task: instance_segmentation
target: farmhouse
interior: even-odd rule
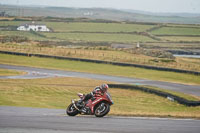
[[[37,24],[34,22],[32,22],[32,23],[20,25],[17,29],[17,30],[22,31],[32,31],[30,30],[36,31],[49,32],[50,30],[51,29],[47,28],[47,26],[43,24]]]

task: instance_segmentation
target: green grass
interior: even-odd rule
[[[11,76],[18,75],[25,74],[25,72],[12,70],[5,69],[1,69],[0,67],[0,76]]]
[[[43,37],[41,37],[39,36],[27,31],[0,31],[0,36],[19,36],[26,37],[31,40],[51,40]]]
[[[190,95],[183,93],[174,91],[161,88],[149,86],[143,86],[150,89],[152,89],[157,90],[163,92],[164,92],[175,95],[176,96],[178,96],[185,99],[192,101],[200,101],[200,97],[192,95]]]
[[[51,39],[57,40],[78,41],[82,41],[91,42],[89,41],[96,42],[117,42],[126,43],[139,42],[137,41],[144,42],[154,42],[156,41],[148,37],[140,35],[120,34],[108,34],[104,33],[100,34],[94,33],[64,33],[67,32],[75,31],[80,32],[129,32],[142,32],[154,26],[150,25],[130,24],[109,23],[78,23],[74,22],[74,23],[54,22],[42,22],[43,24],[47,24],[48,27],[53,29],[53,30],[61,33],[40,33],[45,35],[50,38],[46,38],[35,35],[30,32],[18,31],[0,31],[0,35],[10,35],[21,36],[26,37],[31,40],[53,40]],[[0,21],[0,26],[18,26],[23,23],[31,23],[25,21],[21,22],[17,21]]]
[[[200,25],[196,24],[167,24],[167,26],[172,27],[182,27],[195,28],[200,28]]]
[[[152,31],[151,33],[155,35],[200,35],[200,28],[186,28],[182,27],[184,28],[176,27],[162,27],[162,28]]]
[[[0,60],[1,64],[7,64],[18,65],[29,66],[45,68],[50,68],[54,69],[67,70],[85,72],[103,74],[121,76],[131,77],[149,79],[154,80],[167,81],[180,83],[187,84],[195,84],[200,85],[200,76],[195,76],[197,75],[179,73],[171,72],[159,71],[146,69],[131,67],[113,66],[115,65],[103,64],[90,63],[75,61],[61,60],[45,58],[31,57],[16,56],[12,55],[0,54]]]
[[[84,22],[86,23],[80,22],[69,23],[59,22],[45,22],[45,24],[49,27],[51,27],[54,31],[61,32],[77,31],[86,32],[133,32],[137,31],[138,32],[142,32],[148,29],[154,27],[151,25],[145,25],[135,24],[111,23],[92,23]]]
[[[45,35],[50,38],[41,37],[33,34],[29,32],[11,31],[0,31],[0,35],[17,35],[26,37],[30,39],[31,40],[48,40],[50,41],[55,40],[60,41],[60,40],[84,42],[105,42],[124,43],[147,42],[157,42],[157,41],[153,39],[146,36],[133,34],[115,34],[113,33],[128,32],[144,32],[149,29],[153,28],[155,25],[141,24],[137,24],[115,23],[104,23],[82,22],[73,22],[69,23],[63,22],[43,22],[39,21],[39,23],[46,24],[49,28],[53,29],[56,33],[40,33]],[[159,29],[152,31],[151,33],[155,35],[200,35],[200,30],[199,26],[195,25],[178,25],[168,24],[168,25],[173,27],[163,27]],[[199,41],[198,37],[159,37],[164,41],[166,40],[178,42],[183,41]],[[31,23],[27,21],[0,21],[0,26],[19,26],[20,24],[29,23]],[[95,33],[79,33],[81,32],[93,32]],[[105,33],[97,33],[94,32],[105,32]],[[68,33],[70,32],[78,32],[76,33]],[[106,32],[112,32],[109,34]]]
[[[41,33],[44,35],[48,37],[48,38],[52,38],[65,40],[70,41],[76,41],[97,42],[117,42],[124,43],[141,42],[154,42],[156,41],[148,37],[140,35],[122,34],[117,34],[95,33]]]
[[[79,92],[82,93],[88,93],[93,90],[94,87],[101,84],[106,81],[99,81],[90,79],[72,78],[66,78],[56,77],[58,78],[36,79],[0,79],[0,105],[15,106],[35,107],[48,108],[59,108],[64,109],[71,103],[71,99],[78,98],[76,94]],[[115,104],[111,108],[110,115],[115,115],[138,116],[148,116],[171,117],[187,117],[200,118],[200,107],[188,107],[179,104],[175,102],[172,102],[164,98],[151,94],[145,93],[141,91],[110,88],[109,91]]]
[[[25,23],[29,23],[31,22],[23,21],[24,22],[18,21],[0,21],[0,26],[19,26],[21,24]]]
[[[176,42],[184,41],[185,42],[193,42],[197,41],[200,42],[200,37],[195,37],[181,36],[160,36],[159,39],[160,37],[163,41],[163,39],[166,40]]]

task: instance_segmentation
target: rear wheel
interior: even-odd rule
[[[74,107],[75,106],[71,103],[68,107],[66,111],[66,113],[70,116],[75,116],[80,112]]]
[[[95,116],[98,117],[102,117],[106,115],[110,110],[110,105],[106,103],[103,103],[99,104],[95,110]]]

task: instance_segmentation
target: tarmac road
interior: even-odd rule
[[[112,133],[110,132],[117,133],[199,133],[200,129],[200,120],[184,119],[178,119],[158,118],[124,117],[115,117],[109,116],[101,118],[97,118],[93,116],[82,116],[70,117],[65,115],[65,110],[61,109],[48,109],[34,108],[18,107],[0,106],[0,133],[32,133],[91,133],[101,133],[99,132],[108,133]]]
[[[79,72],[66,71],[50,69],[36,68],[30,67],[18,66],[6,65],[0,64],[0,68],[11,69],[23,71],[25,71],[29,74],[25,75],[15,76],[0,76],[0,80],[2,78],[12,78],[19,79],[19,78],[23,79],[40,78],[53,77],[57,76],[70,77],[75,77],[88,78],[95,79],[99,80],[112,81],[120,83],[125,83],[141,85],[147,85],[154,86],[162,88],[176,91],[190,94],[198,96],[200,96],[200,86],[196,85],[187,85],[175,83],[166,82],[149,80],[139,79],[135,78],[131,78],[116,76],[111,76],[98,74],[94,74]]]

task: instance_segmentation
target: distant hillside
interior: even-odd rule
[[[136,10],[126,9],[122,10],[124,11],[134,13],[145,14],[145,15],[160,16],[171,16],[186,17],[200,17],[200,13],[183,13],[185,12],[181,13],[158,13],[152,12],[142,11]]]
[[[13,16],[45,16],[58,17],[62,17],[69,18],[67,17],[75,18],[79,17],[95,19],[103,19],[121,21],[125,21],[144,22],[148,22],[169,23],[173,23],[192,24],[200,24],[200,15],[198,14],[178,13],[180,14],[174,13],[176,14],[168,13],[151,13],[139,11],[129,10],[120,10],[104,8],[77,8],[57,7],[51,7],[31,6],[22,6],[0,5],[0,12],[5,11],[8,15]]]

